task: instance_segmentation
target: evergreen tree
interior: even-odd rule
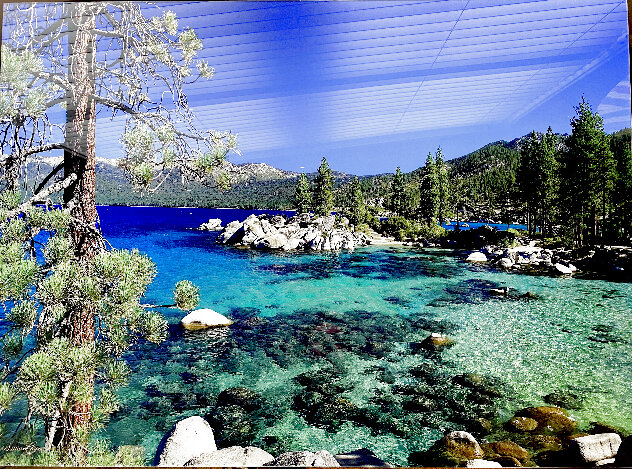
[[[427,157],[425,165],[422,172],[419,188],[420,197],[419,212],[419,217],[429,223],[436,223],[438,217],[440,197],[439,179],[434,159],[430,152]]]
[[[236,143],[228,133],[198,131],[194,126],[182,89],[186,78],[210,77],[212,70],[203,61],[193,61],[202,44],[191,28],[180,32],[174,13],[146,19],[136,3],[72,2],[42,5],[6,5],[5,14],[11,17],[3,36],[0,87],[3,98],[0,105],[1,145],[5,157],[2,177],[5,191],[0,199],[0,298],[10,325],[4,344],[2,396],[26,397],[28,408],[21,427],[42,428],[45,448],[58,450],[69,463],[85,463],[88,438],[118,406],[114,387],[124,381],[127,369],[118,358],[139,337],[158,342],[166,334],[166,322],[156,313],[145,310],[140,301],[155,272],[152,262],[137,252],[109,250],[96,224],[95,189],[95,127],[97,110],[110,111],[128,116],[124,138],[126,153],[123,163],[136,185],[149,189],[161,183],[175,167],[187,174],[213,169]],[[20,194],[17,180],[28,158],[53,150],[64,151],[63,161],[40,184]],[[185,309],[196,301],[181,301],[196,290],[187,284],[179,284],[177,298]],[[63,190],[62,210],[52,208],[51,197]],[[50,210],[36,208],[37,203],[48,203]],[[65,117],[53,110],[57,105],[63,107]],[[173,96],[173,103],[167,104],[165,97]]]
[[[441,148],[438,148],[436,153],[435,162],[438,185],[438,208],[437,215],[440,226],[443,224],[448,214],[449,204],[449,169],[445,163],[444,164]]]
[[[333,185],[334,181],[333,174],[327,163],[325,157],[323,157],[316,176],[313,195],[313,210],[316,216],[330,216],[334,206],[334,200]]]
[[[295,206],[297,214],[309,213],[312,202],[311,191],[310,193],[309,183],[305,174],[303,172],[300,176],[296,187],[294,201]]]
[[[611,138],[611,149],[616,162],[615,195],[613,202],[613,222],[612,226],[613,234],[617,240],[629,243],[632,236],[632,154],[631,147],[630,128],[627,131],[615,133]]]
[[[347,212],[347,217],[351,223],[357,227],[360,224],[366,222],[367,214],[363,192],[358,179],[356,175],[350,187],[350,194]]]
[[[399,167],[397,167],[391,183],[389,198],[389,204],[388,208],[397,215],[403,216],[405,211],[406,201],[406,187],[403,175]]]
[[[546,236],[550,233],[555,210],[555,202],[557,198],[558,178],[557,139],[549,126],[546,134],[539,136],[533,130],[523,146],[518,173],[518,181],[521,200],[526,206],[528,231],[533,236],[539,227],[542,234]]]
[[[574,237],[575,244],[579,246],[595,242],[599,229],[599,218],[601,217],[601,229],[603,235],[611,193],[614,182],[614,160],[610,149],[608,136],[604,132],[602,118],[597,114],[592,112],[590,105],[583,98],[576,110],[576,115],[571,121],[572,132],[566,142],[567,149],[562,156],[560,178],[561,185],[560,190],[562,205]]]

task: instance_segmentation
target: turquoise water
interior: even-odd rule
[[[260,446],[275,454],[286,450],[326,449],[334,453],[366,447],[393,464],[406,465],[409,452],[427,448],[448,429],[476,430],[476,421],[480,416],[497,423],[508,419],[517,408],[544,403],[541,397],[554,391],[570,391],[583,397],[583,407],[570,413],[583,425],[597,420],[632,431],[632,391],[632,285],[595,280],[563,279],[496,272],[462,262],[462,257],[449,251],[396,247],[358,249],[352,253],[297,254],[252,252],[215,244],[216,233],[188,230],[217,215],[226,222],[248,214],[235,211],[101,207],[100,214],[106,236],[116,248],[137,247],[151,257],[158,267],[158,276],[149,289],[147,303],[168,304],[174,283],[185,278],[200,286],[201,305],[236,319],[231,329],[187,332],[178,325],[182,311],[162,309],[170,324],[169,337],[161,346],[141,345],[127,356],[134,372],[129,385],[120,391],[124,407],[114,415],[104,433],[115,444],[140,444],[146,448],[149,462],[163,434],[178,420],[193,415],[207,416],[214,428],[220,447],[241,444]],[[220,391],[241,385],[258,394],[251,407],[215,406]],[[493,398],[452,383],[454,376],[468,372],[482,374],[497,392]],[[434,331],[447,333],[457,344],[439,353],[424,352],[415,345]],[[490,287],[508,286],[512,293],[509,298],[493,298],[486,293]],[[518,298],[527,291],[537,295],[536,299]]]

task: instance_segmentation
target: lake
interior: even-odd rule
[[[508,420],[518,408],[544,404],[543,396],[556,391],[580,396],[580,409],[569,411],[583,427],[596,420],[632,431],[632,391],[632,284],[592,280],[533,276],[495,271],[463,262],[462,253],[407,247],[368,247],[341,253],[272,253],[243,250],[216,244],[217,233],[191,230],[210,218],[243,219],[252,211],[180,208],[98,207],[103,232],[115,248],[136,248],[153,258],[159,273],[147,292],[146,303],[168,304],[175,282],[186,278],[200,286],[200,304],[236,320],[229,329],[187,332],[178,325],[184,313],[174,309],[160,309],[170,322],[169,337],[161,346],[139,345],[126,356],[134,370],[129,385],[120,390],[122,405],[102,434],[116,444],[143,444],[149,463],[163,434],[178,420],[193,415],[207,416],[215,430],[219,448],[235,444],[260,446],[275,455],[283,451],[326,449],[334,454],[366,447],[392,464],[406,465],[409,453],[427,448],[448,429],[474,430],[480,417],[496,423]],[[478,373],[496,391],[493,398],[454,383],[452,379],[465,373]],[[431,332],[445,332],[456,344],[440,353],[426,353],[417,346]],[[219,393],[237,386],[248,402],[242,406],[216,404]],[[504,286],[511,288],[510,298],[490,297],[489,288]],[[518,298],[527,291],[537,299]]]

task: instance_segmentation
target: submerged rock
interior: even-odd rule
[[[211,309],[200,309],[193,311],[187,315],[181,320],[181,324],[187,329],[204,329],[214,327],[230,326],[232,324],[231,320]]]
[[[493,460],[497,460],[508,457],[518,461],[520,466],[525,465],[530,457],[529,452],[517,444],[511,441],[506,440],[496,442],[483,444],[481,447],[483,450],[486,458]]]
[[[566,409],[580,409],[583,405],[583,399],[579,395],[569,392],[556,391],[547,395],[543,398],[546,403],[550,404]]]
[[[262,399],[259,394],[244,387],[234,387],[226,389],[219,394],[217,400],[217,406],[224,406],[235,405],[240,407],[249,412],[260,408],[262,404]]]
[[[228,448],[202,454],[188,461],[185,465],[187,467],[204,466],[202,467],[251,467],[262,466],[273,461],[274,457],[270,454],[262,449],[250,446],[246,447],[237,446],[233,446]]]
[[[193,416],[178,422],[163,438],[158,447],[154,460],[154,465],[163,466],[182,466],[190,460],[203,454],[217,450],[214,437],[213,431],[208,423],[201,416]]]
[[[538,423],[535,419],[527,417],[521,416],[510,418],[510,420],[504,425],[508,430],[516,432],[530,432],[534,430],[538,427]]]
[[[554,433],[563,433],[570,434],[575,430],[577,423],[573,418],[569,417],[567,411],[561,408],[553,406],[542,406],[538,407],[531,407],[520,410],[515,417],[528,417],[533,419],[538,422],[537,431],[550,431]]]
[[[455,344],[454,340],[451,339],[444,334],[438,333],[432,333],[419,344],[420,347],[431,351],[436,351],[444,348],[449,347]]]

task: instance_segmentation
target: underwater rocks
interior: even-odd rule
[[[451,346],[455,344],[454,340],[450,339],[449,337],[444,334],[433,332],[420,343],[419,346],[421,348],[430,351],[438,351]]]
[[[200,309],[193,311],[184,317],[181,321],[182,326],[187,329],[193,330],[210,328],[211,327],[218,327],[229,326],[233,323],[231,320],[211,309]]]
[[[352,250],[357,246],[363,246],[369,244],[369,237],[363,233],[355,232],[345,219],[338,219],[334,216],[314,217],[308,214],[302,214],[287,219],[281,216],[257,215],[252,214],[244,222],[234,221],[228,224],[219,235],[218,242],[233,245],[258,249],[281,250],[338,251],[343,249]]]
[[[575,430],[577,423],[574,419],[568,416],[568,412],[564,409],[554,406],[541,406],[537,407],[530,407],[520,410],[515,417],[528,417],[539,423],[535,430],[540,431],[546,430],[557,434],[560,433],[570,434]]]
[[[373,452],[365,448],[362,448],[348,453],[338,454],[334,456],[340,465],[346,467],[393,467],[393,466],[377,457]]]

